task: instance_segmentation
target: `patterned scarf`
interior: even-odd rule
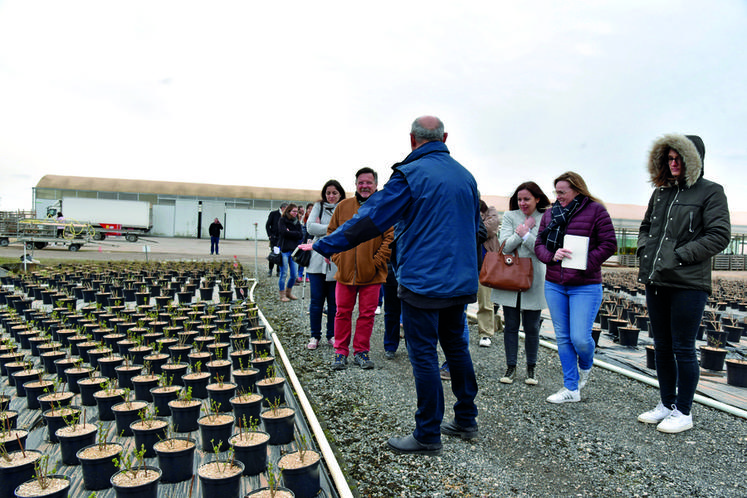
[[[580,205],[585,196],[578,194],[564,209],[557,200],[552,206],[551,217],[550,222],[540,235],[541,239],[549,250],[553,252],[562,247],[564,236],[566,232],[567,225],[573,215]]]

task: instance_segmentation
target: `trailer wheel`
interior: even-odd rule
[[[45,242],[34,242],[34,247],[37,249],[44,249],[47,245],[47,243]]]
[[[101,241],[105,239],[106,238],[106,234],[102,232],[94,230],[93,237],[92,237],[94,240]]]
[[[127,234],[125,237],[128,242],[136,242],[138,239],[138,235],[134,234]]]
[[[68,250],[72,252],[76,252],[80,249],[81,245],[79,244],[70,244],[68,248]]]
[[[5,238],[1,238],[0,241],[0,247],[7,247],[9,244],[9,239]]]
[[[34,243],[32,242],[26,242],[25,245],[26,250],[30,250],[29,251],[34,249]]]

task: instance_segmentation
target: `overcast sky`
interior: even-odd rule
[[[648,149],[656,136],[672,132],[701,135],[706,145],[705,176],[725,186],[732,211],[747,211],[747,54],[747,3],[743,0],[681,1],[649,0],[605,1],[344,1],[140,1],[0,0],[0,209],[31,209],[32,188],[44,174],[51,174],[318,189],[331,177],[352,188],[354,170],[367,165],[379,171],[381,184],[390,176],[390,166],[409,153],[409,125],[418,115],[435,114],[445,122],[451,154],[473,172],[484,195],[509,195],[520,181],[535,180],[550,194],[553,177],[569,169],[583,174],[591,191],[607,202],[645,205],[652,191],[644,168]]]

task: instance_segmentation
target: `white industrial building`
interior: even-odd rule
[[[156,236],[209,238],[208,227],[215,217],[224,225],[223,238],[243,240],[255,238],[255,223],[257,239],[266,240],[265,223],[270,210],[279,208],[281,202],[307,203],[319,200],[320,190],[286,189],[160,181],[132,180],[52,175],[44,175],[33,190],[33,207],[38,218],[45,218],[47,207],[64,198],[73,197],[145,201],[151,203],[152,223],[151,234]]]

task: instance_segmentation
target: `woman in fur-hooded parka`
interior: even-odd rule
[[[637,253],[640,259],[639,281],[646,285],[646,296],[655,348],[657,374],[660,387],[660,403],[654,409],[639,416],[638,421],[657,425],[658,430],[667,433],[677,433],[692,428],[691,406],[699,377],[699,366],[695,348],[695,340],[707,298],[711,291],[711,257],[719,253],[728,245],[730,238],[730,220],[726,197],[720,185],[703,178],[703,161],[706,149],[699,136],[664,135],[654,143],[649,155],[648,168],[652,183],[655,187],[639,232]]]

